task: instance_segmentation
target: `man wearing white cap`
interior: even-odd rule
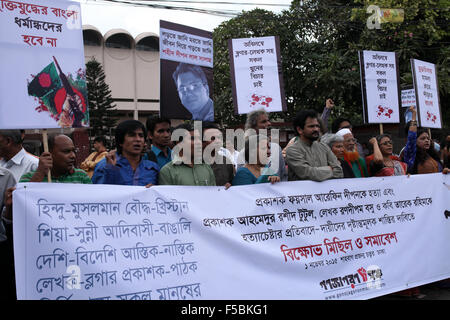
[[[360,155],[356,148],[356,140],[350,130],[345,128],[340,130],[336,134],[344,138],[344,143],[343,141],[345,151],[344,152],[344,161],[348,163],[352,169],[356,177],[368,177],[368,173],[366,164],[364,159]]]

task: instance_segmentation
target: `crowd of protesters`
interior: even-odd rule
[[[94,137],[94,151],[82,162],[79,169],[75,167],[75,148],[72,139],[64,134],[51,135],[48,140],[49,150],[37,157],[27,152],[22,146],[23,135],[20,130],[0,130],[0,210],[2,217],[0,224],[0,271],[2,275],[1,297],[13,299],[15,295],[12,237],[12,193],[17,182],[47,182],[50,175],[52,183],[84,183],[144,186],[148,188],[157,185],[216,186],[222,186],[227,189],[240,185],[302,180],[324,181],[329,179],[374,177],[442,172],[446,174],[449,170],[450,134],[445,137],[438,152],[427,131],[417,127],[416,112],[412,107],[412,119],[407,125],[407,140],[400,155],[393,154],[393,138],[388,134],[376,135],[368,141],[374,152],[367,156],[353,134],[351,120],[342,118],[334,119],[330,133],[327,125],[334,103],[329,98],[321,115],[312,110],[301,110],[292,122],[296,135],[283,150],[270,136],[270,123],[268,114],[262,109],[248,113],[240,150],[236,150],[239,144],[236,137],[224,141],[222,132],[217,124],[210,122],[203,122],[200,130],[189,122],[172,129],[170,120],[157,117],[149,117],[145,125],[136,120],[124,120],[115,129],[115,147],[107,152],[105,137]],[[418,295],[418,290],[409,290],[402,294]]]

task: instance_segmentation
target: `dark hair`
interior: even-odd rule
[[[204,131],[208,129],[216,129],[220,130],[219,126],[216,123],[207,121],[203,121],[202,124],[202,130]]]
[[[382,139],[386,137],[388,137],[392,142],[392,136],[389,134],[383,134],[376,136],[376,139],[378,143],[379,144],[381,140]]]
[[[435,160],[439,163],[440,163],[440,158],[438,152],[435,150],[434,143],[431,139],[430,144],[430,148],[427,150],[417,148],[417,144],[415,147],[416,147],[416,154],[413,166],[411,173],[416,174],[418,169],[418,165],[422,164],[429,157],[433,158]],[[424,128],[421,128],[417,130],[417,138],[418,140],[419,136],[425,133],[428,134],[428,130]]]
[[[142,129],[145,138],[146,134],[146,129],[144,125],[139,121],[135,120],[126,120],[122,122],[116,127],[115,136],[115,143],[117,151],[118,154],[122,154],[122,147],[120,146],[124,141],[126,135],[134,133],[137,129]]]
[[[342,122],[346,121],[350,123],[351,126],[351,121],[349,119],[340,117],[336,119],[332,122],[332,132],[335,133],[338,131],[339,131],[339,127]]]
[[[106,138],[103,136],[97,136],[96,138],[95,136],[94,142],[99,142],[103,144],[103,146],[107,147],[106,146],[107,144]]]
[[[194,128],[192,124],[188,122],[187,123],[183,123],[179,125],[173,129],[172,133],[179,129],[182,129],[189,132],[194,131]],[[179,140],[174,142],[178,143],[183,142],[184,136],[179,136],[178,139]]]
[[[0,135],[10,138],[14,144],[19,145],[22,143],[22,135],[20,130],[0,130]]]
[[[170,120],[165,118],[162,118],[158,116],[152,115],[151,115],[147,118],[146,122],[146,126],[147,132],[153,135],[155,129],[157,124],[162,123],[168,123],[170,127],[171,123]]]
[[[203,71],[201,67],[196,65],[192,65],[184,63],[180,63],[177,67],[175,71],[172,75],[174,81],[177,86],[177,80],[179,75],[185,73],[191,72],[192,73],[199,78],[200,78],[202,83],[207,85],[208,84],[206,76]]]
[[[298,135],[297,128],[298,127],[302,128],[303,130],[306,122],[307,117],[308,118],[313,118],[318,119],[318,114],[316,111],[309,109],[306,110],[302,110],[299,112],[297,114],[293,121],[294,132],[295,131]]]

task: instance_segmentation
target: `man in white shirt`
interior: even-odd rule
[[[0,130],[0,159],[0,167],[5,168],[11,171],[16,181],[19,181],[22,175],[29,172],[37,169],[39,161],[40,159],[26,152],[22,145],[22,138],[20,130]]]

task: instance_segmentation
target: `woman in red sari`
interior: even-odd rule
[[[405,175],[407,172],[407,167],[406,163],[399,161],[399,158],[393,155],[393,144],[391,136],[388,134],[383,134],[369,140],[369,141],[373,146],[374,153],[373,154],[373,159],[366,159],[369,171],[371,176],[375,176],[379,177],[386,176],[392,176]]]

